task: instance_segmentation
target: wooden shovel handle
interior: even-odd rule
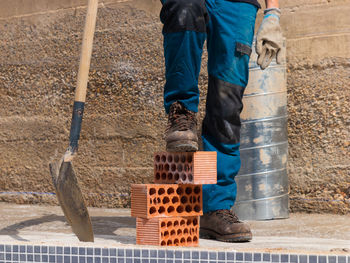
[[[95,30],[96,20],[98,5],[98,0],[88,0],[88,8],[85,23],[85,25],[82,42],[82,47],[78,75],[77,84],[75,94],[75,101],[85,102],[89,71],[92,51],[94,34]]]

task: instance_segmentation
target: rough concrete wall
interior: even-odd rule
[[[132,4],[106,0],[99,10],[86,109],[83,123],[79,154],[74,162],[88,205],[116,207],[129,205],[129,184],[152,182],[152,153],[165,148],[162,139],[166,117],[162,108],[162,87],[164,80],[161,28],[157,13],[159,9],[158,0],[149,0],[151,5],[145,5],[145,1],[136,0]],[[56,203],[56,197],[39,192],[53,192],[48,164],[54,155],[58,159],[67,147],[72,103],[77,72],[85,10],[85,1],[45,1],[41,0],[21,1],[5,1],[6,11],[2,6],[0,13],[0,99],[0,192],[0,199],[19,203],[34,202]],[[289,174],[291,189],[291,207],[292,211],[335,212],[350,212],[350,164],[349,104],[350,99],[349,74],[350,21],[348,14],[350,10],[350,0],[290,0],[281,2],[284,15],[281,21],[287,40],[288,56],[289,142]],[[200,79],[201,98],[199,119],[203,117],[206,81],[205,53]],[[153,13],[134,9],[135,5]]]

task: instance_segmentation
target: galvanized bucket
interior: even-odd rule
[[[249,82],[245,92],[243,100],[244,106],[241,116],[242,125],[241,136],[241,145],[240,149],[242,165],[239,173],[236,177],[237,187],[237,198],[233,209],[242,220],[262,220],[284,218],[288,218],[289,214],[288,182],[287,169],[286,171],[288,150],[287,131],[287,100],[286,77],[286,64],[278,65],[274,60],[269,67],[263,71],[256,63],[257,55],[254,50],[252,54],[249,66],[250,70]]]

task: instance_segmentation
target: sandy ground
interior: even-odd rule
[[[95,236],[95,243],[80,243],[66,222],[60,207],[25,205],[19,205],[4,203],[0,203],[0,243],[24,243],[49,244],[76,245],[83,246],[87,245],[102,246],[126,246],[135,245],[135,219],[130,217],[130,209],[109,209],[93,208],[89,209],[93,224]],[[350,225],[348,216],[324,214],[291,214],[289,219],[282,220],[260,221],[249,222],[252,228],[254,237],[252,242],[233,244],[200,239],[200,249],[230,250],[249,251],[275,251],[279,253],[282,251],[310,253],[323,253],[350,254]]]

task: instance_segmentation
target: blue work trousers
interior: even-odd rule
[[[203,185],[203,206],[204,212],[214,211],[220,209],[230,209],[234,204],[236,197],[237,187],[234,179],[241,167],[239,149],[241,121],[240,116],[243,107],[242,98],[248,79],[249,70],[248,66],[254,32],[254,27],[258,8],[252,4],[225,0],[165,0],[163,4],[160,17],[164,25],[163,29],[164,41],[164,51],[166,70],[166,83],[164,89],[164,104],[167,114],[172,103],[179,101],[188,109],[194,112],[198,111],[199,96],[198,79],[201,66],[201,60],[204,43],[207,39],[208,61],[208,90],[206,104],[206,113],[202,127],[202,138],[204,151],[217,151],[217,185]]]

